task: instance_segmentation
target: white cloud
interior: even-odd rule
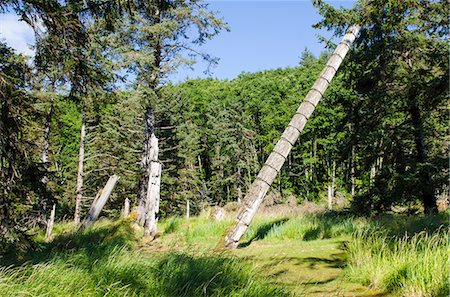
[[[34,33],[31,27],[23,21],[19,21],[19,19],[17,15],[10,13],[0,14],[0,39],[4,40],[10,47],[14,48],[18,52],[30,56],[34,56],[34,51],[31,47],[34,45],[35,41]]]

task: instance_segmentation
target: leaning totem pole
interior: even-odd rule
[[[241,205],[235,225],[229,231],[226,235],[223,241],[219,242],[218,248],[236,248],[241,238],[245,233],[272,183],[282,167],[290,151],[298,138],[306,123],[328,87],[343,60],[350,49],[360,29],[359,25],[353,25],[349,29],[327,62],[319,77],[301,104],[260,171],[255,180],[250,187]]]

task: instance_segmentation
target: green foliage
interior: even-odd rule
[[[190,80],[177,85],[165,84],[165,77],[183,63],[189,65],[194,61],[192,44],[202,44],[226,28],[226,24],[199,1],[161,1],[157,2],[121,1],[3,1],[0,5],[1,11],[11,8],[32,25],[39,19],[43,28],[38,41],[33,80],[25,60],[1,44],[1,179],[1,205],[2,233],[13,225],[29,227],[37,222],[43,227],[50,203],[57,202],[57,219],[73,214],[82,109],[87,109],[87,126],[83,213],[111,174],[118,174],[121,178],[103,213],[110,217],[118,217],[125,197],[134,203],[145,178],[141,165],[143,140],[146,136],[144,115],[151,108],[155,115],[154,132],[160,140],[160,159],[162,163],[161,218],[183,213],[189,200],[192,214],[197,214],[208,205],[223,205],[241,199],[328,58],[329,51],[316,58],[305,49],[298,67],[243,74],[232,80]],[[345,205],[352,196],[353,211],[359,214],[377,214],[399,205],[417,208],[417,202],[421,201],[425,211],[435,211],[435,197],[448,193],[447,131],[448,105],[448,28],[445,14],[450,5],[445,1],[358,1],[354,9],[336,9],[320,1],[314,1],[324,19],[316,26],[329,29],[341,36],[351,22],[363,26],[355,45],[310,119],[271,189],[283,198],[295,196],[298,201],[322,201],[328,186],[334,186],[335,201]],[[325,238],[353,230],[350,222],[338,229],[331,220],[329,225],[300,219],[298,224],[305,224],[305,230],[298,230],[290,222],[268,225],[272,238]],[[134,86],[122,85],[127,91],[111,91],[114,82],[123,82],[112,74],[119,69],[135,75]],[[50,127],[50,157],[47,163],[40,162],[46,127]],[[223,226],[212,225],[210,230],[197,230],[198,234],[221,233]],[[214,64],[214,58],[200,52],[199,56]],[[166,232],[174,234],[179,226],[175,222]],[[55,108],[53,115],[46,118],[51,105]],[[10,241],[17,241],[17,234],[9,234]],[[49,180],[44,186],[41,179],[44,174]],[[261,237],[254,229],[252,236]]]
[[[265,160],[293,114],[302,98],[313,83],[327,56],[325,54],[317,59],[310,56],[305,66],[241,75],[233,81],[203,80],[192,80],[176,86],[168,86],[163,93],[164,103],[156,103],[156,109],[163,112],[165,120],[170,116],[170,125],[175,126],[175,133],[165,130],[157,131],[162,134],[161,149],[163,162],[169,160],[174,169],[170,168],[168,174],[171,181],[167,184],[171,196],[162,196],[179,205],[189,198],[194,213],[205,203],[222,205],[243,197],[256,172]],[[280,191],[288,193],[293,193],[312,200],[318,200],[320,194],[331,181],[333,162],[348,162],[339,155],[344,149],[343,144],[346,131],[338,131],[345,114],[334,98],[338,96],[344,97],[343,88],[338,77],[326,95],[323,105],[319,108],[309,123],[282,172],[279,181]],[[344,193],[348,190],[348,170],[342,165],[338,170],[337,179]],[[167,143],[164,139],[171,139]]]
[[[323,19],[317,26],[333,30],[336,35],[340,35],[347,27],[350,21],[362,26],[360,34],[355,43],[356,47],[345,64],[345,84],[352,87],[354,91],[353,101],[345,100],[344,111],[348,115],[347,122],[351,123],[355,133],[348,143],[355,150],[358,166],[357,170],[366,172],[361,180],[363,189],[360,190],[361,210],[368,209],[379,211],[389,209],[393,204],[421,200],[425,211],[436,211],[435,195],[443,190],[443,180],[448,180],[448,171],[442,160],[446,158],[445,140],[447,132],[445,123],[435,120],[447,116],[449,75],[447,70],[449,66],[446,51],[449,43],[442,37],[448,34],[448,26],[443,19],[450,4],[446,1],[359,1],[354,9],[335,9],[319,1],[318,6]]]
[[[9,245],[24,240],[23,244],[27,244],[23,232],[32,224],[43,223],[36,214],[35,206],[40,203],[44,203],[43,196],[47,193],[40,180],[43,171],[40,162],[34,158],[36,150],[34,139],[33,126],[28,124],[34,120],[35,110],[33,104],[36,99],[25,92],[30,83],[29,70],[25,56],[17,55],[4,43],[0,41],[0,189],[0,253]]]

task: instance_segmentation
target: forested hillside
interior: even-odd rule
[[[240,200],[296,109],[298,103],[309,89],[323,66],[327,53],[316,59],[308,52],[304,52],[298,67],[242,75],[232,81],[208,80],[193,80],[177,85],[168,85],[161,89],[161,98],[151,100],[155,121],[155,133],[160,138],[161,158],[163,165],[161,208],[163,216],[184,213],[187,199],[191,204],[191,209],[195,214],[202,208]],[[333,186],[334,196],[353,202],[360,212],[372,210],[361,206],[357,202],[369,203],[374,211],[380,211],[396,204],[414,205],[420,198],[420,190],[412,190],[419,184],[417,180],[414,137],[412,123],[400,99],[388,105],[363,99],[350,84],[346,85],[344,74],[340,74],[333,82],[305,129],[276,182],[272,190],[285,198],[293,196],[300,202],[326,200],[328,186]],[[84,214],[98,190],[104,185],[109,175],[118,174],[121,179],[106,209],[114,216],[119,215],[125,197],[135,202],[140,173],[139,161],[144,133],[143,126],[144,102],[150,95],[146,87],[141,86],[132,91],[118,91],[91,99],[93,103],[87,111]],[[36,92],[33,113],[40,113],[38,117],[30,113],[24,133],[29,139],[35,161],[42,154],[45,132],[43,128],[51,104],[52,128],[49,138],[49,188],[58,204],[58,217],[69,217],[73,216],[78,151],[82,112],[79,105],[64,96]],[[429,149],[436,195],[443,193],[448,174],[446,170],[446,101],[443,97],[434,108],[426,112],[425,136]]]

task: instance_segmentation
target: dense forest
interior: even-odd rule
[[[174,84],[169,78],[179,67],[192,65],[199,60],[207,62],[208,70],[220,61],[201,50],[201,45],[229,28],[226,22],[203,1],[165,0],[140,1],[128,0],[76,1],[0,0],[0,13],[15,13],[35,31],[35,56],[31,58],[17,53],[5,41],[0,41],[0,264],[8,265],[27,258],[3,257],[19,250],[38,260],[46,255],[57,275],[63,275],[70,257],[79,257],[79,266],[104,282],[103,268],[96,272],[91,262],[109,265],[103,256],[125,263],[116,267],[130,267],[121,280],[111,284],[124,284],[115,295],[172,296],[172,289],[178,287],[177,296],[242,296],[289,296],[284,290],[256,283],[241,263],[221,255],[204,257],[180,254],[149,260],[145,253],[136,257],[115,248],[118,241],[134,253],[135,244],[149,248],[148,242],[140,243],[133,221],[147,226],[150,216],[141,208],[148,205],[156,168],[161,171],[153,222],[160,221],[164,231],[161,246],[170,246],[171,235],[180,243],[217,241],[236,217],[235,210],[245,205],[246,194],[303,100],[333,55],[334,39],[325,40],[328,50],[316,57],[309,50],[299,51],[298,66],[242,74],[231,80],[193,79]],[[336,9],[322,1],[312,1],[323,19],[313,27],[330,31],[339,39],[356,23],[360,31],[335,75],[311,116],[271,185],[268,205],[327,205],[329,211],[313,217],[304,216],[283,217],[271,222],[257,221],[244,238],[249,246],[255,240],[292,240],[301,247],[307,240],[332,239],[328,257],[351,236],[355,239],[344,244],[349,258],[350,276],[360,282],[408,296],[444,296],[449,289],[443,277],[431,282],[429,275],[444,277],[448,230],[438,212],[438,201],[449,207],[449,74],[448,43],[450,2],[427,0],[359,0],[352,9]],[[103,194],[102,189],[113,174],[120,178],[105,205],[98,210],[110,222],[123,217],[130,203],[131,215],[126,221],[88,229],[78,229]],[[39,295],[55,288],[32,285],[32,279],[16,279],[17,272],[2,270],[0,277],[12,285],[0,286],[0,293],[12,294],[22,280],[31,293]],[[181,263],[189,267],[183,277],[197,270],[199,278],[181,281],[174,277],[173,288],[161,280],[172,275],[170,269]],[[225,224],[203,217],[212,207],[225,207],[232,210]],[[58,223],[54,242],[41,243],[35,236],[53,224],[53,218]],[[94,279],[90,285],[71,293],[103,296],[110,289],[97,286]],[[134,280],[136,272],[146,285],[128,287],[128,272]],[[236,289],[226,277],[233,275],[249,282]],[[404,219],[383,219],[387,215],[409,215]],[[414,270],[407,260],[417,257]],[[383,277],[370,274],[389,270]],[[159,282],[147,283],[154,276]],[[388,259],[396,259],[396,267]],[[191,287],[184,284],[198,281]]]
[[[11,1],[3,4],[4,11],[12,9],[33,25],[33,18],[42,18],[45,29],[37,40],[35,61],[31,63],[2,42],[2,227],[19,221],[24,226],[44,223],[51,204],[57,203],[57,218],[72,218],[76,209],[84,215],[97,192],[112,173],[122,177],[106,209],[113,217],[119,215],[125,197],[136,203],[145,170],[140,165],[143,143],[150,129],[159,139],[162,167],[161,216],[183,213],[188,199],[195,214],[208,205],[221,205],[240,200],[304,96],[321,70],[329,54],[324,52],[318,59],[305,49],[298,67],[243,74],[230,81],[210,79],[188,81],[174,86],[164,79],[180,64],[193,62],[189,46],[204,42],[225,27],[224,23],[209,12],[204,4],[164,1],[147,4],[134,3],[132,8],[104,9],[93,3],[85,8],[81,2],[54,5]],[[431,2],[421,7],[406,3],[385,8],[384,14],[375,14],[381,2],[365,8],[367,26],[353,51],[309,122],[272,188],[283,197],[293,196],[299,201],[321,201],[331,186],[334,195],[351,202],[358,212],[386,211],[394,205],[416,206],[420,200],[426,211],[434,211],[438,195],[448,195],[448,144],[448,67],[445,17],[445,3]],[[331,8],[323,5],[321,9],[325,19],[319,26],[336,27],[339,33],[345,26],[340,19],[331,19]],[[126,90],[114,87],[121,83],[118,68],[133,74],[134,79],[126,84]],[[183,35],[187,29],[196,26],[200,32],[196,39],[188,40]],[[214,64],[214,59],[201,53],[201,57]],[[80,133],[83,125],[86,134],[80,144]],[[430,12],[439,20],[428,22]],[[85,151],[84,159],[80,159],[80,145]],[[60,16],[57,10],[74,12]],[[197,6],[202,9],[198,16],[195,11]],[[114,40],[121,38],[120,47]],[[62,38],[59,30],[66,30]]]

